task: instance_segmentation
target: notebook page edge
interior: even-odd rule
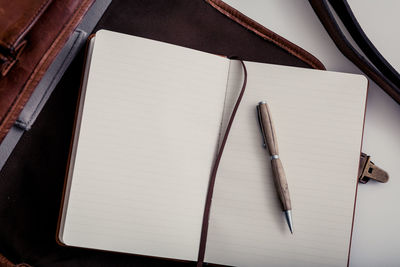
[[[63,239],[63,235],[65,219],[68,208],[69,191],[70,191],[73,170],[75,159],[76,150],[79,137],[80,127],[86,89],[90,67],[91,59],[95,42],[95,34],[90,38],[87,50],[86,57],[84,65],[84,69],[82,83],[79,95],[79,99],[78,108],[76,112],[76,118],[74,124],[74,130],[73,137],[71,143],[71,149],[69,154],[68,167],[66,174],[65,183],[63,192],[62,207],[61,207],[57,238],[60,243],[67,245]]]
[[[103,32],[103,34],[110,34],[106,32],[109,32],[107,31],[102,31],[104,30],[100,31],[96,34],[98,35]],[[180,48],[183,49],[190,50],[192,49],[186,48]],[[196,52],[194,53],[200,53],[197,51],[193,50],[191,50]],[[140,37],[135,37],[136,38],[138,38],[145,39]],[[172,46],[174,45],[168,44],[168,46]],[[207,54],[209,53],[202,52],[201,53]],[[161,42],[155,41],[157,42],[161,44]],[[227,59],[223,58],[224,61]],[[213,55],[214,58],[214,56],[216,57],[218,56]],[[227,87],[225,86],[224,86],[224,89]],[[221,109],[221,113],[222,115],[222,111]],[[227,67],[229,67],[228,64]],[[222,90],[224,91],[225,93],[225,90]],[[208,177],[205,178],[208,179]],[[194,259],[195,258],[191,259],[194,260]],[[129,252],[132,253],[134,252]],[[210,53],[209,55],[211,55]],[[155,256],[157,256],[156,254]],[[226,78],[225,79],[226,81]],[[162,255],[161,256],[162,258]]]
[[[366,100],[367,92],[366,87],[367,89],[367,80],[364,76],[353,74],[344,74],[345,75],[343,76],[350,75],[346,77],[354,76],[354,79],[360,79],[360,81],[356,82],[359,84],[359,88],[355,90],[361,89],[358,93],[360,97],[360,99],[364,99],[361,102],[361,106],[363,106],[363,115],[362,124],[360,119],[360,123],[363,125],[364,124],[365,112]],[[212,261],[207,261],[210,262],[220,264],[234,264],[233,262],[221,261],[214,261],[210,260]],[[353,206],[351,221],[351,226],[352,228],[354,217],[354,208]],[[295,67],[277,66],[279,68],[292,68],[299,69]],[[352,168],[354,169],[355,177],[357,176],[358,165],[357,168]],[[361,148],[362,142],[362,141],[360,137],[358,141]],[[356,190],[357,184],[357,179],[355,179],[355,185],[354,190]],[[253,63],[253,62],[244,62],[248,65],[253,65]],[[354,200],[351,204],[354,206],[355,204],[355,199],[352,200]],[[317,71],[318,73],[318,70],[303,70],[306,71]],[[251,73],[250,71],[249,80],[253,79],[251,77]],[[211,213],[211,218],[213,213],[213,208],[212,206]],[[261,144],[261,138],[260,136],[259,140],[260,146]],[[354,199],[356,196],[356,191],[354,194]],[[361,128],[361,137],[363,133]],[[212,221],[210,221],[210,226],[212,225]],[[207,250],[206,252],[206,261],[207,259]],[[217,183],[218,181],[218,174],[217,176]],[[349,240],[351,237],[351,235],[349,235]],[[262,64],[260,63],[254,63],[255,64]],[[247,89],[251,91],[251,88]],[[357,160],[357,162],[359,158],[359,154]],[[349,250],[350,248],[350,242],[349,244]],[[339,75],[343,75],[343,74],[337,74]],[[331,75],[335,75],[334,73]],[[214,192],[217,193],[218,191]],[[272,64],[267,64],[270,65]]]

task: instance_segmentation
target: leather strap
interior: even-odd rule
[[[220,0],[204,0],[209,4],[217,10],[226,16],[247,29],[264,39],[270,42],[286,51],[292,55],[298,58],[310,66],[315,69],[325,70],[325,66],[315,57],[307,51],[286,39],[243,14],[234,8],[224,2]]]
[[[207,193],[202,225],[201,235],[200,242],[198,258],[197,263],[197,267],[201,267],[203,265],[205,253],[207,238],[210,210],[211,209],[212,197],[217,173],[219,165],[224,149],[232,124],[246,88],[247,80],[247,70],[244,61],[240,60],[243,68],[244,74],[244,78],[242,87],[239,95],[234,107],[227,126],[223,139],[218,151],[212,170]]]
[[[22,40],[14,50],[13,48],[13,52],[3,53],[0,52],[0,75],[4,77],[17,62],[27,44],[26,40]]]
[[[338,14],[343,20],[342,22],[345,24],[350,21],[352,22],[347,26],[352,36],[360,46],[360,48],[368,57],[372,64],[366,59],[353,47],[340,28],[328,4],[327,0],[308,0],[323,25],[334,42],[340,51],[359,68],[375,82],[390,96],[398,103],[400,104],[400,87],[397,80],[392,78],[398,77],[390,65],[383,57],[371,43],[362,31],[360,26],[357,22],[350,10],[350,8],[347,3],[337,4],[332,5],[337,8]],[[343,10],[345,10],[344,14],[340,15]],[[372,53],[375,56],[369,57]],[[376,66],[372,65],[376,63],[378,64]]]
[[[383,75],[399,88],[400,88],[400,75],[380,53],[365,34],[354,15],[347,1],[345,0],[328,0],[330,4],[333,8],[340,19],[351,36],[363,52],[368,58]]]
[[[27,36],[30,42],[29,46],[24,51],[6,76],[0,78],[0,142],[2,141],[10,129],[14,124],[26,103],[41,79],[48,69],[70,36],[95,0],[59,0],[53,1],[46,11],[38,20]],[[49,23],[49,21],[54,21],[54,23]]]
[[[10,1],[4,0],[0,0],[1,11],[0,22],[0,77],[5,76],[16,63],[21,53],[27,42],[26,36],[36,23],[53,0],[16,0]]]

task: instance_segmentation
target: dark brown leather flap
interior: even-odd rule
[[[5,0],[0,0],[0,77],[5,76],[16,63],[26,45],[27,42],[25,38],[26,35],[44,12],[52,1],[53,0],[15,0],[11,1]]]
[[[25,37],[29,40],[30,44],[28,44],[18,60],[6,76],[0,78],[0,142],[14,123],[35,88],[46,71],[60,51],[93,2],[95,0],[55,0],[50,4],[48,8],[32,27]],[[9,0],[0,0],[0,13],[2,9],[2,4]],[[35,2],[35,0],[30,0],[26,3]],[[22,2],[25,0],[19,0],[16,2]],[[43,4],[45,1],[37,1]]]
[[[53,0],[15,0],[11,1],[7,0],[0,0],[0,37],[0,45],[2,49],[12,53],[16,50],[28,31],[29,31],[51,2]]]

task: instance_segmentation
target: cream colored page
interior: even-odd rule
[[[220,127],[229,63],[225,58],[164,43],[106,31],[99,31],[96,35],[83,111],[82,121],[63,234],[61,240],[68,245],[180,259],[193,260],[197,258],[205,198]]]
[[[213,199],[206,252],[206,262],[239,266],[346,266],[348,257],[358,170],[366,95],[367,81],[363,76],[247,62],[248,75],[247,88],[232,127],[218,171]],[[293,210],[294,235],[290,233],[279,203],[273,182],[268,152],[262,146],[262,140],[256,114],[256,104],[263,99],[269,103],[276,130],[281,159],[286,172]],[[243,72],[238,62],[232,62],[229,76],[227,106],[232,106],[242,85]],[[230,112],[225,112],[225,119]]]

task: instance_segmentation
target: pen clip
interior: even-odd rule
[[[264,129],[262,125],[261,118],[261,113],[260,108],[258,103],[257,108],[257,116],[259,125],[262,138],[263,142],[263,147],[266,148],[266,144],[265,135]]]

